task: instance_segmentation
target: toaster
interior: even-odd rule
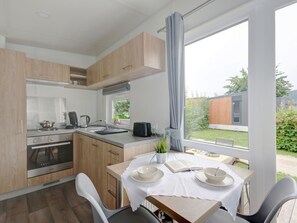
[[[150,137],[152,135],[151,130],[151,123],[143,122],[135,122],[133,126],[133,134],[134,136],[145,137]]]

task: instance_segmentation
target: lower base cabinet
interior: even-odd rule
[[[76,174],[82,172],[89,176],[96,188],[103,202],[108,208],[112,209],[116,209],[116,198],[117,194],[116,185],[116,179],[108,174],[107,173],[107,166],[130,160],[136,155],[149,152],[154,150],[154,143],[148,143],[138,146],[124,149],[84,135],[75,132],[74,137],[74,170]]]

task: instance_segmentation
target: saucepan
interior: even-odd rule
[[[42,127],[43,128],[52,128],[54,126],[55,122],[51,122],[46,120],[44,121],[39,123]]]

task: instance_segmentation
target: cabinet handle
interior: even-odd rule
[[[97,145],[92,143],[92,146],[97,147],[99,146]]]
[[[110,150],[108,152],[114,155],[118,156],[120,154],[115,152],[114,152]]]
[[[121,69],[125,70],[129,68],[132,68],[132,65],[128,65],[124,67]]]
[[[108,190],[109,195],[110,194],[115,198],[116,198],[116,194],[112,191],[109,189]]]
[[[109,163],[107,165],[109,166],[113,164]]]

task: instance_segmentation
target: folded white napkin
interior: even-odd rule
[[[216,187],[207,185],[202,183],[196,179],[194,171],[173,173],[163,164],[158,164],[154,161],[150,162],[154,155],[152,154],[141,156],[131,161],[129,166],[122,175],[121,178],[122,184],[126,191],[131,204],[132,210],[136,210],[145,200],[149,195],[158,195],[173,196],[197,198],[211,200],[221,201],[223,205],[231,215],[235,218],[244,181],[228,167],[222,163],[205,159],[195,156],[183,153],[168,153],[167,160],[178,159],[188,160],[199,164],[202,168],[209,167],[219,167],[225,171],[234,178],[234,183],[232,186],[224,187]],[[159,181],[155,183],[143,183],[134,181],[130,176],[132,172],[139,167],[145,165],[150,165],[155,166],[164,172],[164,177]]]

